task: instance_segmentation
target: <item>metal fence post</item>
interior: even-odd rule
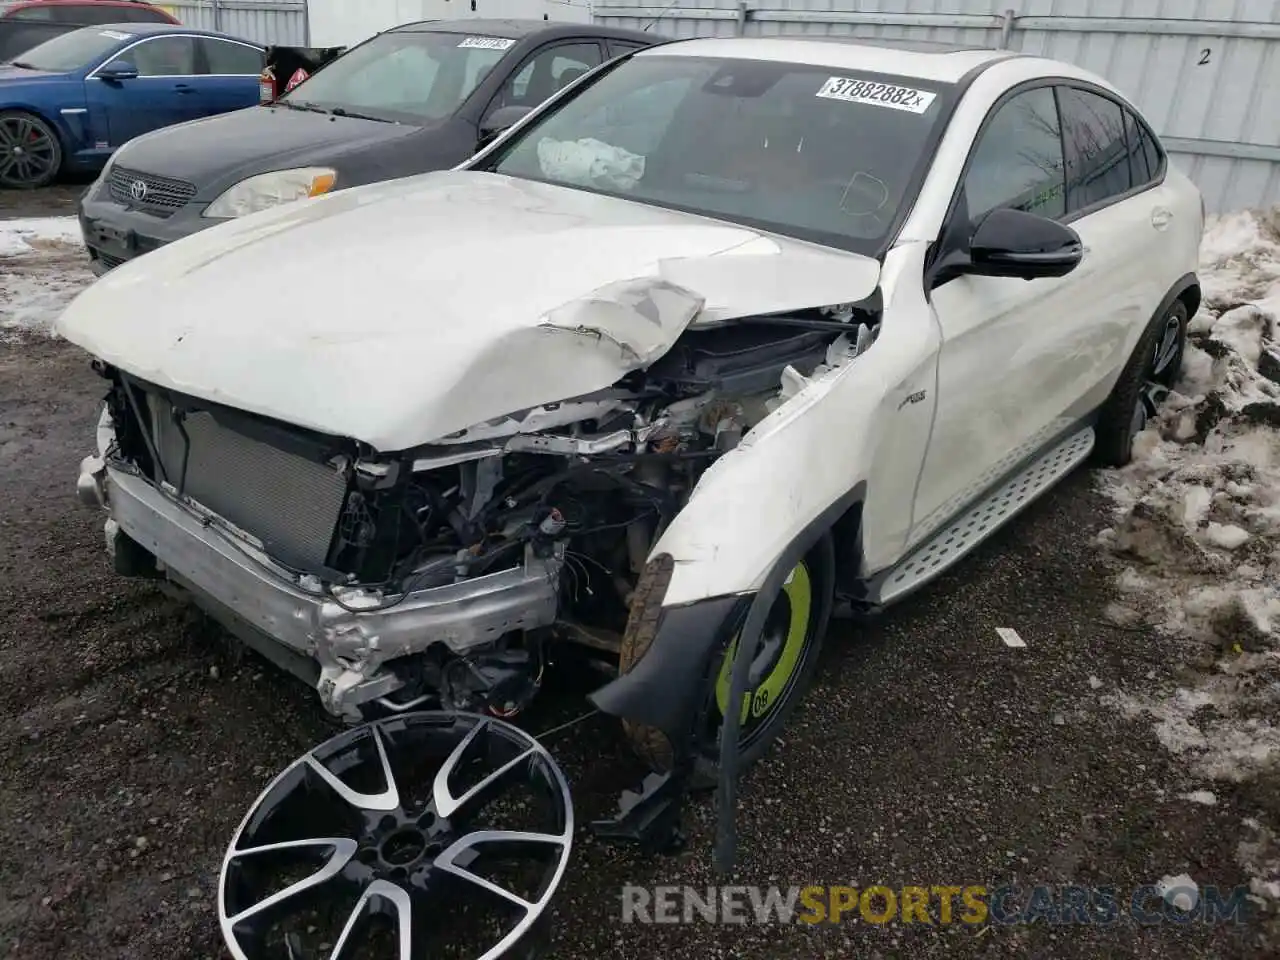
[[[214,30],[220,31],[222,28],[222,10],[220,0],[212,0],[213,14]]]
[[[1017,15],[1013,9],[1007,9],[1001,17],[1001,34],[999,44],[999,49],[1005,50],[1010,49],[1010,44],[1011,34],[1014,28]]]
[[[747,0],[739,0],[737,7],[737,11],[735,31],[735,35],[740,37],[744,35],[746,25],[749,15]]]

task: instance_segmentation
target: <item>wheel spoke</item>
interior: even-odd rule
[[[372,882],[365,890],[349,916],[330,956],[330,960],[340,960],[359,923],[369,912],[375,901],[382,900],[392,905],[396,913],[400,960],[410,960],[412,945],[412,901],[408,892],[396,884],[380,879]]]
[[[311,840],[290,841],[247,848],[230,853],[228,861],[289,850],[322,847],[329,847],[333,851],[323,866],[316,872],[228,918],[225,922],[232,928],[253,917],[311,888],[319,885],[339,874],[356,853],[357,843],[353,840],[342,838],[320,838]]]
[[[14,133],[12,131],[12,125],[10,121],[0,122],[0,144],[11,148],[17,144]]]
[[[484,844],[514,844],[521,845],[534,844],[557,847],[562,858],[568,841],[567,837],[540,833],[500,830],[485,830],[475,832],[462,837],[439,855],[433,864],[436,868],[449,873],[504,899],[528,912],[538,908],[538,902],[531,902],[516,893],[474,873],[457,862],[464,853],[478,853],[475,848]]]
[[[385,781],[385,789],[379,794],[365,794],[355,791],[315,758],[313,754],[306,754],[305,761],[308,767],[317,774],[346,802],[357,809],[379,811],[392,811],[398,809],[400,805],[399,793],[378,725],[374,724],[368,728],[375,744]]]
[[[438,816],[447,819],[485,790],[493,786],[519,765],[538,755],[538,748],[531,747],[509,761],[468,789],[459,797],[454,796],[449,785],[450,778],[471,744],[488,724],[488,720],[480,720],[450,754],[437,774],[433,784],[433,798]]]

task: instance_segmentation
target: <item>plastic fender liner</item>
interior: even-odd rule
[[[780,592],[789,573],[851,507],[865,500],[866,482],[860,481],[840,499],[831,504],[807,525],[783,552],[752,599],[732,665],[732,674],[728,703],[740,704],[747,689],[749,666],[755,658],[768,613]],[[736,854],[736,795],[741,717],[739,710],[730,709],[725,716],[720,738],[719,781],[717,793],[717,823],[713,857],[716,870],[725,875],[732,871]],[[827,626],[824,622],[819,628],[825,630]]]
[[[713,651],[729,644],[745,618],[754,593],[713,598],[688,605],[662,610],[652,647],[630,671],[590,694],[588,700],[603,712],[641,725],[654,727],[663,732],[677,749],[690,738],[695,713],[700,704],[700,689],[706,678]],[[661,606],[666,583],[649,598],[651,603]],[[669,555],[654,560],[670,562]]]
[[[1161,316],[1169,310],[1174,300],[1179,299],[1190,289],[1195,288],[1195,304],[1188,309],[1188,320],[1192,319],[1200,306],[1202,295],[1197,275],[1193,273],[1188,273],[1179,278],[1165,295],[1154,316]]]

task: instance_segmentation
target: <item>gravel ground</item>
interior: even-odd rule
[[[77,202],[92,180],[93,176],[78,176],[60,181],[50,187],[34,191],[18,191],[0,190],[0,219],[15,217],[66,216],[75,214]]]
[[[816,686],[781,743],[743,785],[738,884],[1106,884],[1122,892],[1181,872],[1222,888],[1246,882],[1235,856],[1242,817],[1280,814],[1280,794],[1262,784],[1216,785],[1213,807],[1175,798],[1199,785],[1159,746],[1149,724],[1126,721],[1102,699],[1120,688],[1133,693],[1173,679],[1186,665],[1168,662],[1154,636],[1103,620],[1113,574],[1089,540],[1106,523],[1091,473],[1080,472],[918,599],[867,625],[836,624]],[[76,348],[41,338],[0,345],[0,580],[5,586],[0,626],[0,811],[0,953],[19,958],[166,960],[223,956],[212,901],[221,854],[241,815],[274,772],[331,731],[308,691],[248,654],[242,655],[153,589],[114,577],[101,546],[100,518],[75,505],[75,466],[89,447],[101,387]],[[561,958],[1047,957],[1256,957],[1275,954],[1259,920],[1242,929],[1166,923],[1155,927],[920,927],[625,926],[619,922],[622,884],[708,884],[710,803],[702,799],[690,811],[691,845],[681,856],[652,860],[581,837],[557,909],[552,955]],[[636,768],[613,725],[596,718],[548,742],[574,784],[580,823],[605,814]],[[579,712],[586,683],[571,674],[534,710],[526,725],[539,731]],[[995,635],[1001,625],[1019,629],[1029,647],[1010,650]],[[3,214],[40,212],[3,196]]]

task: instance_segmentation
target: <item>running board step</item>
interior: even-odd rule
[[[871,581],[867,599],[874,606],[886,605],[913,591],[946,570],[1005,524],[1010,519],[1087,459],[1095,444],[1095,432],[1091,426],[1067,437],[986,495],[948,525],[922,544],[900,563]]]

